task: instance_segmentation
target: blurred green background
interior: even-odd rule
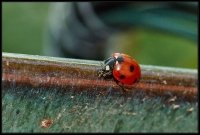
[[[183,36],[178,36],[169,32],[161,31],[152,28],[146,27],[134,27],[133,29],[129,29],[113,36],[110,45],[108,49],[110,53],[117,51],[127,53],[132,56],[136,58],[141,64],[154,65],[189,68],[197,68],[197,40],[190,39]],[[35,3],[29,2],[28,3],[22,2],[8,2],[2,3],[3,19],[3,26],[2,24],[3,32],[3,52],[21,53],[28,54],[40,55],[44,55],[43,51],[44,39],[44,31],[48,25],[48,17],[49,7],[50,3],[36,2]],[[192,23],[184,22],[184,26],[193,29],[197,32],[197,22],[192,21]],[[107,22],[112,21],[109,16],[109,13],[107,16]],[[106,17],[103,19],[106,20]]]
[[[2,48],[4,52],[21,53],[27,54],[42,55],[43,36],[44,32],[45,25],[47,24],[47,20],[49,3],[45,3],[39,2],[40,3],[33,2],[35,3],[29,2],[3,2],[2,4],[3,18],[2,22],[3,34],[3,44]]]

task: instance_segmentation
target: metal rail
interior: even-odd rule
[[[121,88],[111,79],[98,78],[98,71],[101,70],[101,61],[84,60],[52,57],[22,54],[8,53],[2,52],[2,65],[3,69],[2,76],[3,88],[17,86],[24,86],[52,88],[53,87],[60,88],[67,91],[71,90],[79,92],[83,91],[87,91],[90,93],[97,93],[106,94],[111,91],[114,93],[116,92],[121,93]],[[150,66],[141,65],[142,72],[142,76],[140,81],[131,86],[125,86],[126,92],[122,94],[130,96],[139,92],[145,93],[145,95],[152,96],[177,96],[189,101],[197,101],[197,95],[198,91],[197,86],[198,77],[197,74],[197,70],[193,69],[173,68],[168,67]]]

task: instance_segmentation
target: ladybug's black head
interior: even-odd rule
[[[115,60],[119,63],[120,63],[124,62],[124,58],[122,56],[118,56]]]
[[[124,60],[122,56],[120,56],[116,58],[115,57],[111,57],[105,60],[104,62],[105,66],[105,70],[108,71],[112,70],[114,68],[114,64],[117,62],[122,63]]]
[[[112,70],[116,61],[116,59],[112,57],[109,58],[104,61],[105,66],[105,70],[108,71]]]

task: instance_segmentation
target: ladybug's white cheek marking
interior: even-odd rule
[[[117,63],[116,70],[119,71],[120,69],[120,67],[117,61],[116,65]]]
[[[110,68],[107,64],[106,69],[107,72],[108,70],[109,72]]]

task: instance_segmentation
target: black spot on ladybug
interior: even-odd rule
[[[121,79],[125,79],[125,76],[124,75],[120,75],[119,79],[120,78]]]
[[[131,65],[129,70],[131,71],[129,72],[133,72],[134,71],[134,67],[135,66]]]
[[[120,63],[124,62],[124,60],[122,56],[118,56],[120,57],[117,57],[116,61],[118,61]]]

